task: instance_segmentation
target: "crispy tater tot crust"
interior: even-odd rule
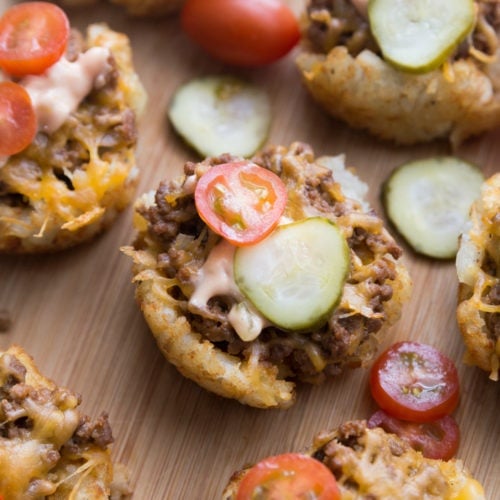
[[[45,498],[54,500],[73,499],[88,499],[103,500],[111,497],[117,499],[128,496],[130,492],[126,470],[119,464],[115,467],[112,461],[108,444],[113,440],[106,413],[94,422],[79,412],[80,397],[66,388],[60,387],[40,373],[31,357],[20,346],[14,345],[0,353],[0,391],[2,395],[2,404],[0,408],[0,417],[2,424],[2,433],[0,437],[0,491],[6,499],[26,499]]]
[[[373,213],[362,198],[367,186],[345,168],[342,157],[316,158],[308,145],[296,142],[289,147],[277,146],[267,148],[253,158],[254,162],[280,174],[290,194],[285,214],[293,220],[299,220],[312,213],[328,216],[339,225],[351,247],[350,275],[338,307],[324,327],[308,333],[284,332],[277,328],[265,328],[256,340],[243,342],[228,322],[226,301],[236,300],[221,293],[194,310],[188,303],[199,272],[220,237],[207,228],[197,214],[194,205],[193,190],[198,178],[212,165],[238,160],[230,155],[207,159],[197,164],[189,163],[185,166],[191,173],[180,178],[162,183],[157,191],[144,194],[136,203],[135,224],[138,234],[133,246],[122,250],[133,259],[133,280],[136,285],[136,298],[162,353],[184,375],[210,391],[255,407],[287,407],[294,403],[296,380],[318,383],[345,370],[364,365],[374,356],[383,332],[399,318],[402,305],[409,297],[411,282],[401,257],[401,250],[383,226],[382,220]],[[358,189],[360,198],[347,198],[347,193],[353,196]],[[192,275],[192,283],[185,277]]]
[[[471,209],[469,229],[461,235],[459,250],[457,256],[457,267],[459,283],[459,292],[457,312],[457,321],[467,349],[465,360],[468,364],[476,365],[489,373],[492,380],[498,381],[500,365],[500,172],[485,181],[482,187],[480,196]]]
[[[400,71],[384,61],[370,33],[368,22],[347,0],[333,0],[331,13],[326,7],[320,9],[320,2],[309,2],[316,4],[303,19],[303,43],[296,61],[305,86],[312,96],[328,113],[346,122],[354,128],[363,129],[380,138],[403,144],[421,143],[437,139],[449,139],[452,145],[457,145],[469,137],[493,129],[500,124],[500,49],[498,45],[498,35],[491,27],[486,25],[485,17],[478,16],[477,29],[485,32],[477,36],[484,41],[487,32],[494,54],[484,54],[474,48],[471,41],[470,53],[452,58],[439,68],[423,74],[414,74]],[[309,42],[308,33],[321,31],[312,25],[317,22],[322,22],[326,33],[331,28],[333,41],[324,36],[322,49]]]
[[[362,500],[368,498],[374,498],[398,500],[443,499],[464,499],[484,500],[483,488],[468,472],[461,460],[453,459],[446,461],[425,458],[420,452],[414,450],[397,436],[386,432],[380,428],[368,428],[364,420],[345,422],[337,429],[320,433],[315,437],[311,446],[302,452],[322,462],[331,469],[336,478],[342,500]],[[249,467],[233,474],[222,495],[222,500],[235,500],[239,484]]]
[[[0,167],[0,253],[39,253],[65,249],[92,238],[110,225],[133,197],[138,177],[135,156],[137,138],[136,118],[144,109],[146,94],[132,65],[132,54],[128,37],[110,29],[103,23],[88,26],[86,39],[83,43],[86,48],[104,47],[109,49],[113,59],[112,82],[92,91],[59,129],[49,134],[39,133],[31,145],[23,151],[6,159]]]

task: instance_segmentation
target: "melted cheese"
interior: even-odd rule
[[[342,500],[358,500],[368,494],[378,499],[407,500],[433,499],[438,500],[485,500],[483,488],[478,481],[471,477],[460,460],[452,459],[447,461],[425,458],[420,452],[409,447],[400,453],[393,452],[399,447],[399,438],[378,428],[365,430],[353,444],[346,445],[337,443],[335,434],[322,436],[317,442],[319,446],[323,446],[341,472],[338,478]],[[353,437],[357,434],[354,430]]]
[[[108,62],[110,54],[109,49],[101,47],[93,47],[85,52],[80,54],[76,61],[71,62],[64,57],[45,71],[42,75],[31,75],[21,79],[19,83],[26,89],[31,98],[35,111],[38,123],[38,130],[48,133],[54,132],[66,121],[70,114],[76,110],[81,102],[95,86],[103,85],[102,76],[110,67]]]
[[[20,399],[18,413],[14,415],[4,414],[3,418],[10,419],[25,417],[31,422],[31,427],[15,436],[0,437],[0,493],[10,499],[42,497],[54,492],[58,486],[48,479],[50,470],[54,465],[53,460],[54,454],[58,456],[60,449],[71,437],[77,428],[81,417],[76,408],[79,402],[77,397],[68,391],[57,388],[37,371],[33,361],[20,348],[12,347],[8,351],[0,354],[0,388],[9,381],[11,363],[14,357],[26,368],[27,372],[24,382],[33,392],[32,396]],[[38,392],[43,393],[46,399],[37,397]],[[35,487],[33,481],[38,481]]]
[[[485,500],[484,490],[481,484],[476,480],[468,477],[461,489],[457,494],[450,497],[450,500]]]
[[[54,446],[34,440],[26,440],[16,439],[11,441],[3,440],[0,443],[0,470],[3,474],[0,478],[0,492],[11,498],[22,498],[24,493],[28,491],[32,478],[48,477],[48,468],[44,463],[44,457],[50,453],[56,453],[59,451]],[[48,494],[55,492],[56,485],[51,485],[50,490],[45,492]]]

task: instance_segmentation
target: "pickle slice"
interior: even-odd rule
[[[421,73],[433,70],[441,65],[455,48],[466,36],[474,26],[475,20],[474,0],[370,0],[368,6],[368,14],[371,30],[381,50],[386,61],[405,71]]]
[[[172,98],[168,112],[168,117],[174,128],[184,140],[203,157],[229,153],[239,156],[248,157],[254,154],[266,141],[271,123],[271,107],[267,94],[254,84],[232,76],[210,76],[192,80],[178,88]]]
[[[416,252],[435,258],[450,259],[456,255],[458,248],[458,239],[465,226],[472,203],[479,195],[484,176],[476,166],[452,156],[422,159],[410,162],[396,168],[382,187],[382,201],[388,217],[399,232]]]
[[[315,217],[280,226],[268,237],[255,245],[237,248],[234,259],[234,269],[235,281],[242,292],[264,317],[276,325],[286,330],[303,331],[316,327],[325,322],[340,300],[349,266],[349,249],[344,237],[339,228],[327,218]]]

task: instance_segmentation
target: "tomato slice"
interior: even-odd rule
[[[455,456],[458,449],[460,433],[458,425],[453,417],[448,415],[434,421],[418,423],[401,420],[391,416],[383,410],[379,410],[372,415],[367,423],[368,428],[379,427],[386,431],[397,435],[414,449],[421,452],[425,457],[435,459],[448,460]]]
[[[210,55],[228,64],[245,67],[253,67],[272,63],[285,55],[296,45],[300,38],[299,24],[292,10],[281,0],[186,0],[181,15],[181,24],[187,35]]]
[[[391,415],[401,419],[416,422],[426,422],[435,420],[451,413],[456,408],[459,398],[459,387],[458,374],[453,361],[432,346],[415,342],[404,341],[393,345],[380,355],[373,365],[370,374],[370,386],[372,395],[380,407]]]
[[[28,2],[13,6],[6,11],[0,19],[0,67],[8,74],[19,77],[31,74],[39,74],[58,61],[66,49],[70,30],[69,20],[63,10],[56,5],[46,2]]]
[[[253,244],[265,238],[276,226],[285,208],[287,197],[287,190],[282,180],[274,173],[249,161],[232,162],[213,166],[199,179],[195,191],[195,203],[199,214],[203,221],[214,231],[235,245],[242,246]]]
[[[330,469],[321,462],[307,455],[295,453],[288,453],[267,458],[256,464],[245,474],[240,483],[236,496],[236,500],[253,500],[257,499],[268,500],[292,500],[302,498],[309,498],[317,500],[340,500],[340,494],[335,477]]]
[[[37,124],[35,112],[29,95],[22,85],[8,81],[4,81],[0,83],[0,155],[12,155],[21,151],[25,148],[32,142],[37,130]]]

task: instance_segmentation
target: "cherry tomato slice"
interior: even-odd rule
[[[307,498],[318,500],[340,500],[340,494],[335,477],[330,469],[321,462],[307,455],[292,453],[287,453],[262,460],[250,469],[241,480],[235,500],[252,500],[256,499],[269,500],[289,500]]]
[[[181,15],[181,24],[188,36],[208,53],[214,57],[226,63],[239,66],[248,67],[269,64],[284,56],[296,45],[300,37],[300,32],[298,22],[294,14],[286,4],[279,0],[186,0]]]
[[[448,415],[434,421],[418,423],[401,420],[391,416],[381,409],[372,415],[367,423],[368,428],[379,427],[390,433],[396,434],[414,449],[421,452],[425,457],[434,459],[449,460],[456,454],[459,444],[459,438],[460,434],[458,425],[452,416]]]
[[[372,367],[370,375],[370,386],[372,395],[380,407],[394,417],[415,422],[426,422],[435,420],[451,413],[456,408],[459,398],[459,387],[458,374],[455,366],[451,359],[432,346],[420,343],[407,341],[394,344],[381,354]]]
[[[60,59],[66,48],[70,29],[68,18],[62,9],[53,4],[45,2],[28,2],[13,6],[6,11],[0,19],[0,68],[11,75],[19,77],[31,74],[40,74]]]
[[[29,95],[22,85],[8,81],[4,81],[0,83],[0,155],[12,155],[21,151],[31,143],[36,134],[37,128],[37,123],[34,109]]]
[[[236,162],[216,165],[212,167],[199,179],[195,191],[195,203],[199,214],[203,221],[214,231],[235,245],[242,246],[253,244],[265,238],[277,225],[286,205],[287,197],[286,187],[280,178],[272,172],[249,161]]]

